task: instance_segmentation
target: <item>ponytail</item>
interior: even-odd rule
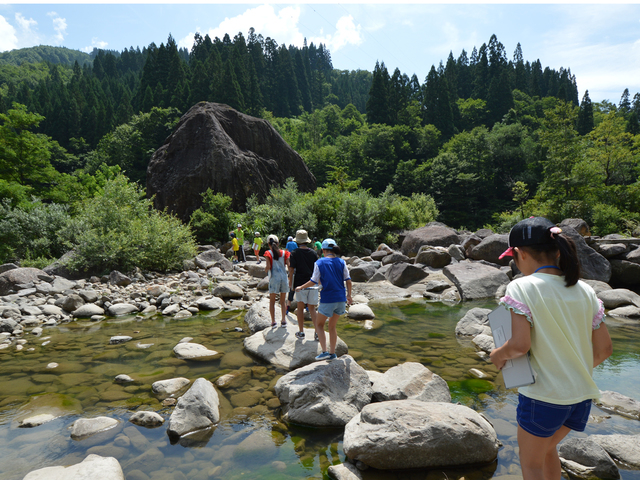
[[[269,238],[269,243],[273,258],[274,262],[278,260],[280,256],[280,251],[278,243],[272,238]]]
[[[566,286],[569,287],[575,285],[579,279],[581,274],[581,268],[575,243],[573,239],[563,234],[557,234],[554,236],[560,254],[559,263],[559,267],[562,271],[564,273]]]
[[[341,251],[338,245],[334,245],[332,250],[331,250],[336,257],[339,257],[341,255]]]

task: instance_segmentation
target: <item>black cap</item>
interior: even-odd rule
[[[512,252],[513,248],[518,247],[534,245],[551,244],[556,242],[551,233],[560,233],[561,231],[557,226],[548,219],[541,217],[531,217],[517,223],[510,231],[508,239],[509,248],[499,257],[500,259],[506,256],[512,256]]]

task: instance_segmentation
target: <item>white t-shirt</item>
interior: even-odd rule
[[[598,328],[604,317],[604,308],[591,287],[582,281],[571,287],[566,287],[564,276],[552,275],[538,272],[512,281],[507,287],[504,297],[499,300],[501,304],[517,313],[525,316],[531,323],[531,339],[530,358],[532,367],[537,374],[535,383],[518,389],[520,393],[530,398],[560,405],[570,405],[589,399],[599,398],[599,390],[592,378],[593,362],[592,330]]]

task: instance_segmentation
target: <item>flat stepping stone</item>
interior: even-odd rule
[[[208,361],[217,359],[224,355],[223,353],[211,350],[200,344],[192,343],[182,343],[175,346],[173,350],[177,358],[186,360],[199,361]]]
[[[19,427],[24,428],[30,428],[38,426],[48,422],[56,418],[56,416],[49,414],[42,414],[38,415],[24,419],[20,422]]]
[[[119,424],[118,420],[109,417],[99,416],[101,417],[89,418],[82,418],[75,421],[71,429],[71,438],[75,440],[81,440],[97,433],[105,431],[115,427]]]

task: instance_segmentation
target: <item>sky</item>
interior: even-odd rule
[[[205,3],[189,4],[65,3],[12,4],[0,1],[0,51],[40,45],[62,46],[87,52],[96,47],[121,51],[125,48],[165,44],[170,33],[181,47],[191,48],[195,32],[221,38],[226,32],[232,37],[241,31],[246,38],[250,27],[281,44],[302,46],[303,41],[326,44],[330,52],[335,69],[373,71],[376,61],[384,62],[390,73],[396,68],[410,76],[415,73],[422,84],[432,65],[444,64],[451,51],[456,59],[464,48],[469,56],[474,46],[478,48],[495,34],[512,60],[517,43],[521,44],[524,59],[531,62],[539,59],[543,67],[570,69],[577,79],[580,100],[587,89],[592,102],[607,100],[617,104],[625,88],[633,95],[640,90],[640,4],[511,4],[491,3],[441,4],[416,1],[405,4],[377,3],[293,3],[275,4]]]

